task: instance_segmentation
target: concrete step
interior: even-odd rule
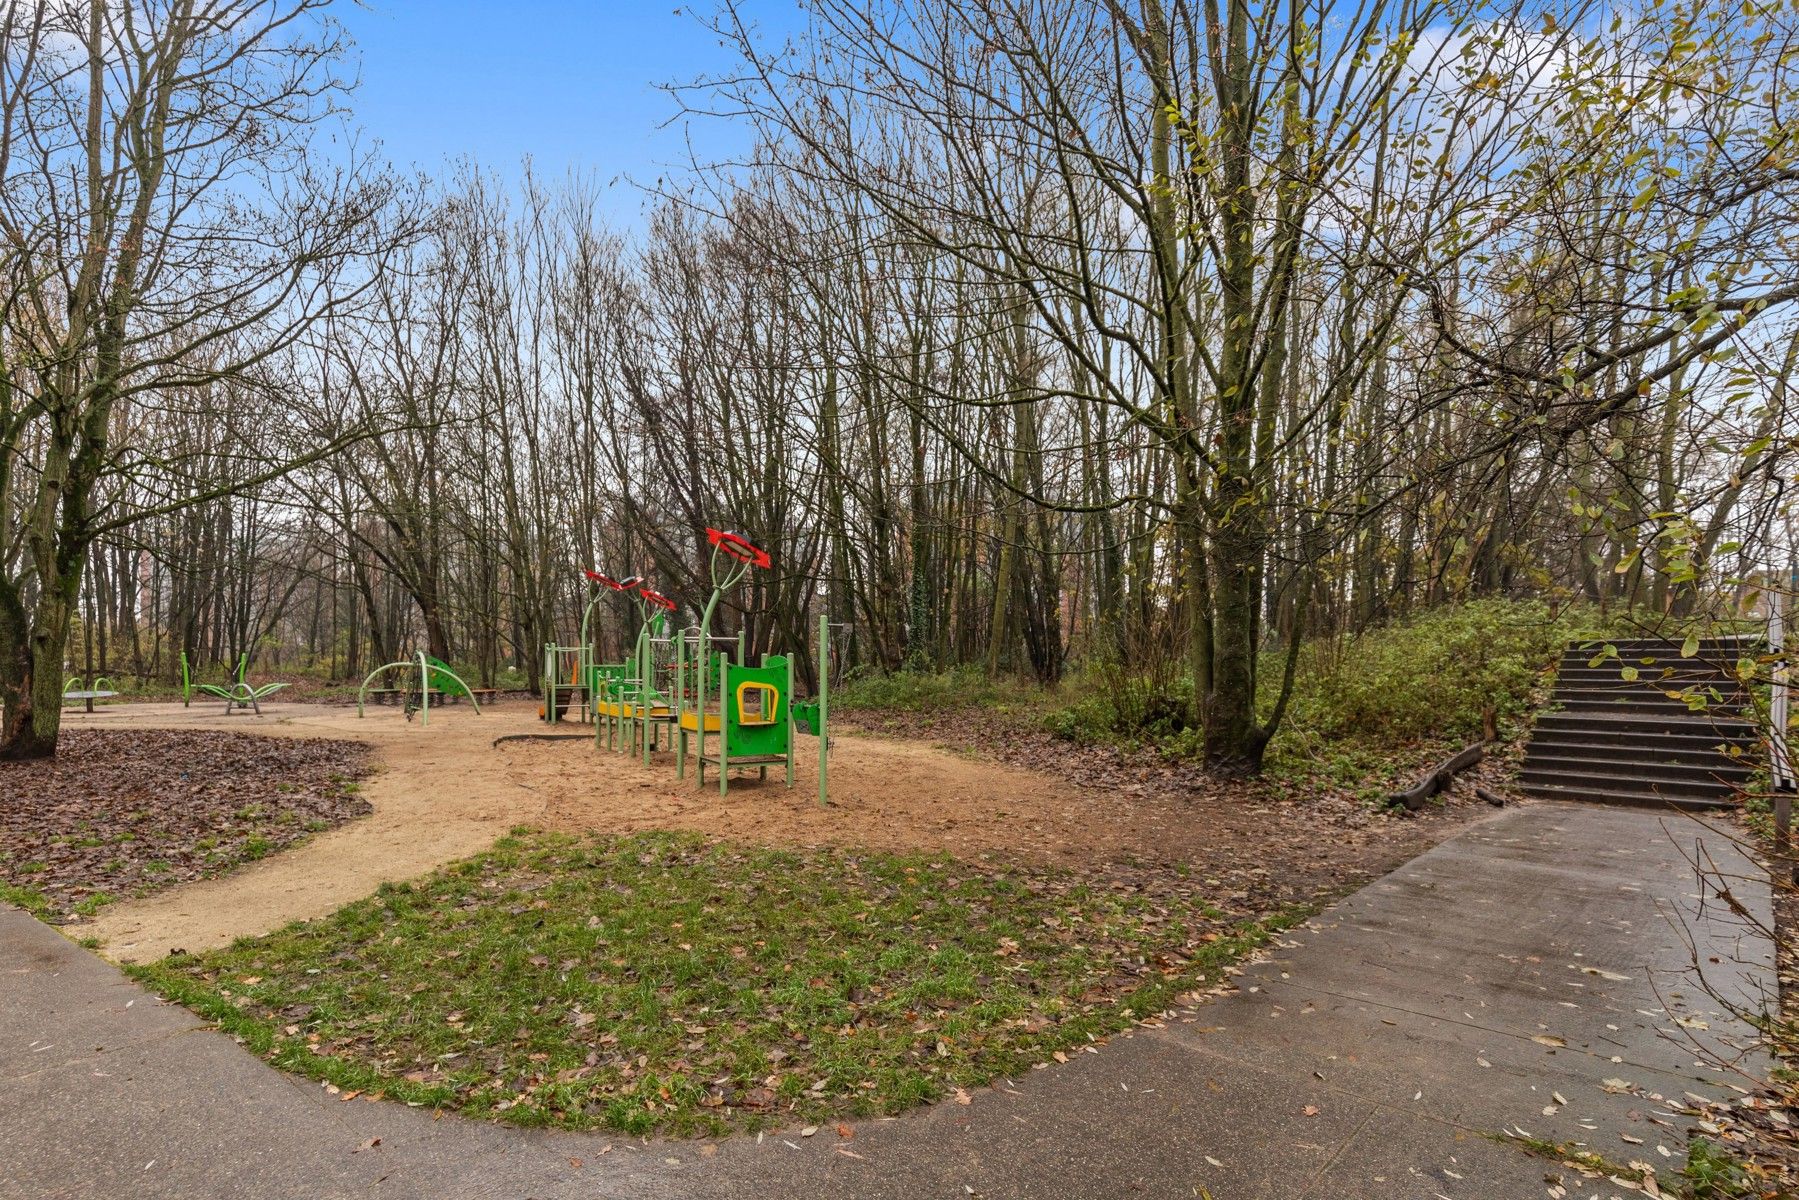
[[[1722,644],[1702,643],[1692,655],[1682,655],[1683,646],[1670,644],[1658,645],[1635,645],[1627,643],[1613,643],[1615,656],[1602,644],[1564,648],[1561,655],[1562,660],[1587,663],[1593,660],[1632,662],[1646,660],[1677,662],[1724,662],[1734,664],[1740,657],[1761,653],[1761,647],[1747,644]]]
[[[1526,748],[1527,757],[1540,752],[1551,757],[1572,757],[1595,758],[1625,764],[1644,762],[1670,762],[1702,765],[1723,762],[1739,765],[1745,770],[1750,770],[1755,758],[1748,747],[1735,756],[1727,748],[1743,744],[1714,737],[1683,735],[1636,735],[1628,739],[1598,739],[1580,731],[1538,730]]]
[[[1670,680],[1686,683],[1698,681],[1711,682],[1737,687],[1742,686],[1732,670],[1706,665],[1680,664],[1663,664],[1654,667],[1610,663],[1597,667],[1583,665],[1565,665],[1558,668],[1557,683],[1582,682],[1634,683],[1644,685]],[[1638,674],[1635,680],[1626,679],[1624,673],[1627,667],[1636,667]]]
[[[1615,646],[1620,652],[1664,652],[1678,654],[1685,644],[1685,638],[1642,636],[1633,637],[1589,638],[1572,643],[1566,648],[1569,652],[1594,650],[1607,645]],[[1759,635],[1741,635],[1705,636],[1698,639],[1696,645],[1702,653],[1707,650],[1726,650],[1734,652],[1759,646],[1765,640]]]
[[[1640,795],[1650,799],[1687,797],[1703,799],[1728,800],[1734,797],[1735,789],[1731,784],[1712,779],[1647,777],[1641,774],[1628,774],[1606,769],[1606,764],[1594,770],[1570,770],[1526,765],[1520,772],[1520,782],[1537,785],[1594,789],[1611,793]]]
[[[1708,761],[1673,761],[1662,757],[1627,760],[1605,756],[1603,747],[1569,747],[1532,745],[1527,751],[1522,770],[1524,774],[1539,777],[1564,774],[1604,776],[1620,780],[1633,780],[1652,785],[1662,781],[1672,785],[1694,784],[1702,790],[1713,786],[1730,787],[1744,783],[1751,773],[1751,764],[1713,753],[1707,756]]]
[[[1611,710],[1667,709],[1676,713],[1696,712],[1702,715],[1723,714],[1742,720],[1751,709],[1748,699],[1739,694],[1717,694],[1708,689],[1697,689],[1691,693],[1692,703],[1687,702],[1687,692],[1677,696],[1669,696],[1658,690],[1644,688],[1578,689],[1566,690],[1558,688],[1551,698],[1551,703],[1567,710]]]
[[[1578,731],[1606,738],[1653,736],[1697,736],[1748,744],[1759,741],[1759,730],[1752,722],[1711,713],[1638,710],[1615,711],[1581,709],[1541,712],[1535,722],[1536,730]]]
[[[1684,704],[1687,696],[1693,696],[1711,706],[1726,704],[1739,708],[1746,706],[1750,698],[1739,688],[1730,686],[1721,680],[1660,680],[1649,683],[1612,680],[1558,681],[1553,696],[1560,698],[1643,700],[1666,700]],[[1669,696],[1668,692],[1675,692],[1678,696]]]
[[[1703,797],[1664,797],[1617,791],[1600,786],[1568,785],[1521,781],[1520,788],[1525,794],[1538,798],[1618,805],[1632,807],[1649,807],[1672,808],[1689,811],[1727,810],[1736,807],[1735,801]]]

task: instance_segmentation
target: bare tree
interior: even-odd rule
[[[51,754],[57,741],[64,648],[90,549],[116,520],[94,502],[102,478],[172,461],[173,447],[119,443],[115,418],[123,406],[153,407],[179,395],[212,390],[220,403],[278,400],[279,375],[266,369],[313,321],[357,296],[370,279],[369,263],[390,232],[378,219],[392,192],[392,181],[347,166],[319,167],[309,151],[313,129],[331,116],[344,83],[334,70],[344,47],[320,0],[168,0],[120,5],[98,0],[44,0],[0,12],[0,236],[4,245],[0,285],[0,493],[7,551],[0,565],[0,757],[25,758]],[[276,476],[329,448],[302,442],[248,465],[227,486],[235,490]]]

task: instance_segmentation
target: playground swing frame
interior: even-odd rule
[[[421,649],[415,658],[388,663],[376,668],[365,677],[358,691],[357,712],[359,720],[365,716],[365,702],[370,683],[378,676],[390,670],[399,669],[405,670],[416,669],[419,673],[419,701],[420,725],[428,726],[431,688],[433,673],[443,676],[454,682],[469,699],[476,716],[481,714],[480,704],[472,688],[448,666],[435,663]]]

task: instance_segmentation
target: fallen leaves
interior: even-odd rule
[[[0,882],[41,895],[46,919],[62,924],[81,918],[111,899],[142,895],[220,873],[371,811],[354,784],[371,769],[365,748],[355,743],[323,739],[272,738],[226,731],[66,729],[55,759],[8,765],[0,773]]]

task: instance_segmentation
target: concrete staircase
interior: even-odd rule
[[[1760,733],[1746,708],[1748,698],[1735,675],[1735,661],[1754,644],[1742,638],[1703,639],[1693,658],[1681,658],[1681,645],[1654,639],[1615,641],[1620,657],[1589,667],[1595,653],[1591,645],[1568,647],[1561,659],[1552,710],[1539,714],[1527,747],[1519,784],[1526,794],[1545,798],[1700,809],[1732,806],[1750,772]],[[1705,708],[1695,712],[1684,699],[1667,693],[1694,690],[1708,700]],[[1625,667],[1637,668],[1637,680],[1623,679]]]

